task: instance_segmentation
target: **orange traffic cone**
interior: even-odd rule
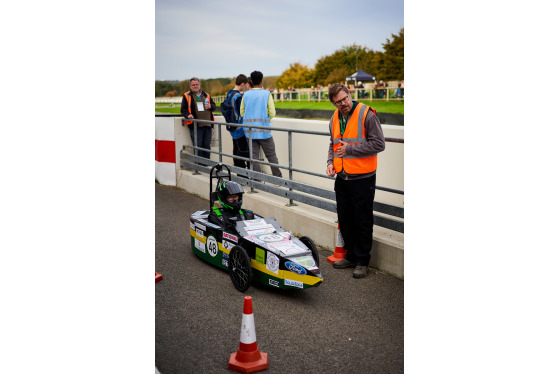
[[[327,261],[332,264],[336,261],[339,261],[345,258],[346,250],[342,247],[344,247],[344,241],[340,232],[340,228],[338,225],[337,232],[337,237],[336,241],[334,254],[328,257],[327,256]]]
[[[241,328],[239,348],[237,352],[231,354],[228,366],[228,369],[241,373],[252,373],[268,369],[268,354],[258,350],[257,344],[252,305],[252,299],[249,295],[244,298],[244,304]]]
[[[162,275],[157,272],[155,272],[155,283],[156,283],[162,280],[163,279]]]

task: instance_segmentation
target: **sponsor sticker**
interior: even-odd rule
[[[303,288],[303,282],[301,282],[293,280],[288,279],[284,279],[284,285],[291,286],[299,288]]]
[[[214,257],[217,255],[218,251],[218,244],[214,236],[210,235],[209,235],[206,242],[206,246],[209,254],[213,257]]]
[[[319,269],[317,268],[312,269],[308,270],[313,274],[317,276],[322,279],[322,277]]]
[[[263,219],[255,219],[251,220],[247,220],[243,221],[245,225],[245,227],[249,228],[250,227],[255,227],[266,226],[267,224],[265,220]]]
[[[223,232],[223,238],[226,239],[230,240],[235,243],[238,243],[238,237],[235,235],[225,232]]]
[[[266,235],[261,235],[257,238],[265,242],[276,242],[285,241],[286,239],[284,236],[276,234],[264,234]]]
[[[228,260],[224,259],[222,259],[222,265],[226,266],[227,268],[228,266]]]
[[[276,274],[278,274],[279,264],[279,258],[274,254],[270,252],[268,252],[266,260],[266,269]]]
[[[306,267],[310,270],[313,268],[317,268],[316,265],[314,258],[310,255],[305,255],[307,256],[303,256],[292,258],[292,261],[295,262],[300,265]]]
[[[272,228],[264,228],[266,229],[253,230],[247,231],[248,236],[249,235],[256,236],[266,234],[274,233],[276,229]]]
[[[271,244],[270,245],[285,255],[290,255],[307,252],[308,251],[298,246],[294,243],[290,241],[286,241],[288,242],[283,242]]]
[[[262,249],[257,247],[255,251],[255,261],[261,264],[264,264],[265,262],[265,251]]]
[[[204,237],[204,231],[203,231],[198,228],[196,228],[196,232],[197,236],[202,237]]]
[[[275,280],[271,279],[269,279],[269,284],[275,287],[279,287],[279,282]]]
[[[222,247],[226,249],[231,251],[235,245],[236,244],[223,240],[222,243]]]
[[[297,274],[304,275],[307,273],[305,269],[295,262],[287,261],[285,264],[286,268],[292,272],[296,273]]]
[[[222,257],[227,260],[228,258],[229,260],[229,255],[224,252],[222,252]]]
[[[266,243],[252,236],[245,236],[245,240],[246,239],[258,245],[266,245]]]
[[[195,248],[199,250],[204,253],[205,253],[205,244],[199,240],[197,239],[195,239]]]

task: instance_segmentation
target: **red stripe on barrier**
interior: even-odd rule
[[[175,141],[165,141],[155,139],[155,160],[159,162],[165,162],[174,163],[176,162],[175,145]]]

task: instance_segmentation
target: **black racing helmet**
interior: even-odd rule
[[[240,184],[236,182],[232,181],[221,182],[217,189],[217,196],[219,201],[224,209],[231,212],[237,212],[241,208],[242,204],[242,197],[244,192]],[[232,195],[239,195],[239,200],[229,203],[227,201],[227,197]]]

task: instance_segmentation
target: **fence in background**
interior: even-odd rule
[[[289,91],[280,91],[276,90],[271,92],[273,96],[274,101],[278,102],[291,101],[302,101],[313,102],[328,101],[328,92],[327,88],[317,89],[305,88],[307,89],[296,89]],[[355,89],[351,89],[351,95],[354,100],[367,100],[404,101],[404,88],[398,96],[396,87],[388,87],[377,90],[373,88]],[[156,97],[154,102],[159,103],[172,104],[181,103],[183,96],[176,96],[174,97]],[[215,103],[220,103],[224,101],[225,95],[212,96]]]

